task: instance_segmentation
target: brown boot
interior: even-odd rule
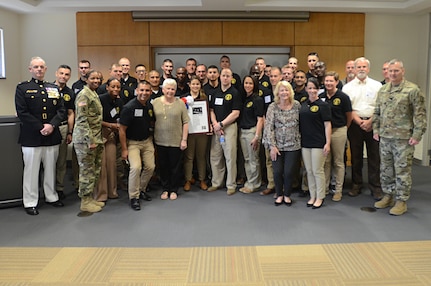
[[[348,195],[352,197],[355,197],[359,195],[360,193],[361,195],[361,189],[360,185],[353,185],[352,190],[348,192]]]
[[[186,190],[186,192],[190,191],[191,187],[191,182],[190,181],[186,181],[186,182],[183,188],[185,192]]]
[[[386,208],[394,205],[394,203],[392,195],[386,194],[385,194],[383,198],[379,201],[374,204],[374,207],[380,209]]]
[[[337,202],[341,201],[342,197],[342,192],[336,192],[333,194],[332,201]]]
[[[394,206],[390,209],[389,213],[392,215],[398,216],[404,214],[406,211],[407,213],[407,205],[405,201],[397,200]]]
[[[200,189],[203,190],[208,190],[208,187],[205,181],[203,180],[201,181],[200,182]]]
[[[85,196],[81,198],[81,202],[80,209],[81,211],[93,213],[98,212],[99,212],[103,209],[101,207],[96,205],[92,203],[94,201],[91,196]]]

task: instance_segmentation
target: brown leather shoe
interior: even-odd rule
[[[194,185],[196,181],[193,177],[192,177],[190,181],[191,184]]]
[[[360,193],[361,195],[361,187],[357,185],[354,185],[352,188],[352,190],[348,192],[348,195],[352,197],[355,197],[359,195]]]
[[[274,189],[268,189],[270,188],[263,190],[265,191],[260,192],[260,195],[268,195],[274,193]]]
[[[200,182],[200,189],[203,190],[208,190],[208,187],[205,181],[203,180],[201,181]]]
[[[186,190],[186,192],[190,191],[191,187],[191,182],[190,181],[186,181],[186,182],[183,188],[185,192]]]

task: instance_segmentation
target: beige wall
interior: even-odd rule
[[[69,64],[73,68],[71,81],[75,81],[77,78],[76,68],[77,64],[77,48],[75,17],[75,13],[69,13],[22,15],[0,9],[0,27],[4,29],[5,44],[6,80],[0,79],[0,115],[8,115],[15,114],[14,101],[15,88],[18,82],[27,80],[31,77],[27,69],[30,58],[34,56],[40,56],[45,59],[48,69],[46,76],[46,80],[53,81],[56,68],[61,64]]]
[[[30,78],[26,67],[31,56],[38,55],[46,60],[48,65],[47,80],[53,80],[56,67],[60,64],[65,63],[71,65],[73,69],[71,82],[77,79],[76,67],[77,60],[76,18],[74,13],[56,14],[19,15],[5,10],[0,9],[0,26],[5,30],[6,58],[6,64],[7,80],[0,80],[0,115],[15,114],[13,100],[15,87],[18,82]],[[377,79],[381,79],[381,64],[387,59],[396,57],[404,61],[406,68],[406,77],[410,80],[419,84],[425,93],[429,106],[428,73],[429,60],[428,55],[428,44],[430,31],[429,26],[429,15],[411,16],[367,14],[365,29],[365,56],[372,61],[371,76]],[[426,146],[421,146],[414,155],[421,160],[429,144],[427,135]]]
[[[20,29],[21,22],[18,14],[13,13],[0,9],[0,27],[4,29],[5,49],[5,57],[6,79],[0,79],[0,115],[9,115],[14,114],[14,95],[17,82],[21,80],[21,72],[19,68],[21,64],[21,42],[22,44]]]

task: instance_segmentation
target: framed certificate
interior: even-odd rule
[[[188,114],[190,119],[189,126],[189,134],[194,134],[207,133],[210,131],[209,124],[209,111],[208,102],[205,100],[196,100],[188,109]]]

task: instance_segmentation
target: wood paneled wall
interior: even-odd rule
[[[132,63],[131,75],[135,74],[133,68],[138,63],[146,64],[148,70],[152,69],[153,60],[152,49],[156,47],[179,47],[265,46],[271,47],[284,46],[290,46],[292,56],[299,58],[299,65],[301,69],[307,70],[306,55],[310,52],[318,52],[321,59],[327,63],[328,70],[334,70],[340,73],[340,78],[344,77],[344,65],[347,60],[356,58],[364,55],[364,43],[365,15],[348,13],[310,13],[310,18],[308,22],[226,22],[220,21],[198,22],[133,22],[131,12],[79,12],[77,16],[77,32],[78,58],[90,60],[93,68],[100,70],[107,78],[110,65],[122,57],[128,57]]]

